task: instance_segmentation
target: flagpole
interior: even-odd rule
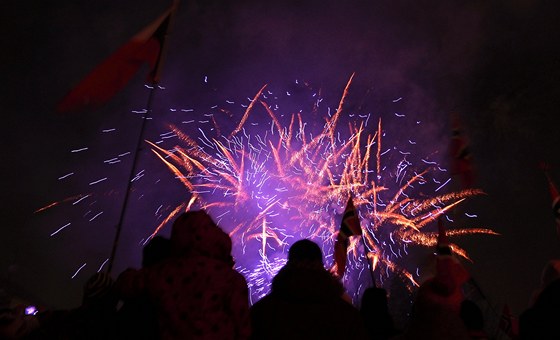
[[[146,123],[150,116],[152,109],[154,95],[158,85],[163,63],[163,59],[165,56],[168,37],[174,16],[178,7],[179,2],[178,0],[174,0],[169,14],[167,26],[162,37],[158,59],[155,66],[150,74],[151,86],[147,101],[146,108],[141,117],[142,120],[140,129],[133,156],[132,164],[128,179],[120,215],[110,255],[108,262],[107,273],[111,273],[117,248],[119,243],[130,194],[137,170],[140,151],[142,144],[146,127]]]
[[[372,265],[370,265],[370,261],[368,257],[369,252],[369,248],[367,246],[364,238],[363,233],[360,236],[362,240],[363,246],[366,253],[366,261],[368,266],[368,270],[370,273],[371,278],[373,286],[373,287],[377,287],[377,285],[374,275],[373,263]]]
[[[128,179],[120,215],[109,259],[107,271],[110,275],[112,269],[114,260],[120,237],[130,194],[134,180],[135,174],[137,170],[140,151],[143,139],[144,132],[146,128],[146,122],[149,118],[152,108],[152,104],[155,91],[157,87],[157,83],[153,83],[149,93],[146,108],[141,117],[141,125],[133,156],[132,164]]]
[[[370,261],[368,257],[369,252],[369,248],[366,243],[364,237],[364,233],[362,229],[360,237],[364,248],[365,253],[366,261],[371,278],[373,287],[377,287],[377,284],[374,275],[373,263],[372,265],[370,265]],[[355,212],[357,220],[359,221],[359,215],[357,209]],[[350,194],[351,199],[353,200],[353,196],[354,195]],[[361,223],[359,223],[360,229],[362,228]]]
[[[369,250],[364,238],[364,233],[360,222],[360,218],[358,212],[353,203],[354,196],[350,191],[348,202],[345,211],[343,215],[343,219],[341,222],[341,229],[339,233],[343,231],[344,220],[348,209],[350,204],[351,204],[353,212],[354,217],[357,221],[358,226],[359,230],[359,235],[362,241],[366,258],[366,261],[371,278],[373,286],[378,287],[375,280],[373,271],[373,267],[369,262],[368,256]],[[345,252],[347,252],[348,243],[349,243],[348,237],[353,234],[346,235],[345,246]],[[344,277],[344,271],[341,276]],[[355,233],[352,235],[356,235]],[[347,254],[344,255],[347,256]]]

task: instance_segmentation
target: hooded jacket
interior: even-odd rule
[[[232,268],[231,253],[231,240],[228,235],[215,225],[208,215],[202,211],[186,212],[176,220],[172,228],[171,244],[173,256],[159,264],[139,270],[128,270],[122,273],[117,282],[117,288],[123,297],[133,297],[143,294],[147,295],[157,308],[161,339],[248,339],[250,332],[248,289],[244,277]]]

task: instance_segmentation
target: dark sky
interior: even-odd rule
[[[560,5],[553,1],[401,1],[350,0],[346,1],[223,1],[182,2],[169,43],[162,84],[167,90],[155,97],[154,110],[212,100],[197,92],[207,75],[216,86],[209,92],[218,99],[251,96],[265,83],[280,88],[299,78],[325,88],[325,96],[338,97],[350,75],[356,72],[355,94],[372,93],[368,109],[374,111],[385,101],[400,97],[407,98],[403,110],[423,117],[429,128],[413,132],[424,136],[433,149],[441,151],[448,134],[448,115],[452,110],[460,114],[470,138],[473,157],[477,170],[477,186],[488,194],[469,201],[467,208],[479,215],[473,226],[489,227],[501,236],[467,236],[456,241],[471,255],[470,271],[493,305],[508,303],[516,314],[524,309],[539,281],[539,275],[547,260],[560,257],[546,180],[537,163],[544,161],[551,163],[551,177],[560,183],[557,128],[560,96],[560,29],[557,17]],[[4,120],[2,164],[4,227],[0,241],[0,277],[5,283],[54,307],[70,307],[78,304],[85,275],[70,278],[83,263],[91,274],[101,263],[83,260],[108,258],[131,162],[128,157],[114,167],[98,166],[106,159],[133,149],[140,121],[130,111],[145,107],[148,92],[143,86],[143,71],[108,104],[92,112],[69,116],[57,116],[53,109],[58,100],[97,64],[168,7],[165,2],[105,1],[92,2],[60,1],[29,2],[9,1],[4,5],[2,71],[4,88],[1,102]],[[76,224],[56,237],[48,236],[80,212],[63,207],[58,212],[32,213],[47,203],[84,192],[83,184],[103,177],[110,174],[100,191],[99,203],[92,203],[91,216],[100,210],[103,227]],[[157,202],[160,192],[143,189],[143,202]],[[136,223],[144,223],[141,205],[129,218]],[[77,175],[62,184],[57,178],[73,171]],[[150,178],[164,177],[165,169],[153,170]],[[137,263],[127,263],[132,256],[115,265],[120,269]],[[158,122],[147,133],[157,136]],[[127,245],[129,251],[140,250],[137,245]],[[87,152],[70,152],[88,146]],[[118,127],[118,133],[102,132]]]

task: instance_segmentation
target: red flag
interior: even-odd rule
[[[339,277],[342,277],[344,274],[347,258],[348,237],[355,235],[362,235],[362,230],[360,225],[358,216],[351,197],[350,197],[348,201],[342,218],[341,225],[334,247],[334,256],[336,267],[336,271]]]
[[[553,216],[555,217],[556,223],[556,228],[558,237],[560,237],[560,194],[557,188],[552,180],[548,174],[546,174],[548,182],[549,191],[551,196],[552,202],[552,206]]]
[[[452,113],[452,137],[449,151],[451,160],[451,175],[456,175],[460,176],[461,184],[464,189],[472,188],[474,180],[474,174],[472,162],[472,157],[470,151],[469,142],[465,134],[457,113]]]
[[[129,82],[144,63],[149,63],[151,70],[148,76],[148,81],[155,84],[159,81],[159,72],[162,62],[163,44],[170,25],[171,18],[177,7],[177,1],[159,17],[134,36],[94,69],[58,103],[56,110],[60,113],[74,112],[89,108],[99,107],[108,101]]]

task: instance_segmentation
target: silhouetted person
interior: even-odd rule
[[[25,339],[35,332],[36,332],[39,327],[39,321],[34,315],[25,315],[25,307],[22,305],[13,306],[5,305],[0,305],[0,339],[6,340],[19,339]]]
[[[128,269],[119,276],[116,287],[123,298],[147,295],[157,308],[161,339],[245,339],[249,337],[250,331],[248,288],[244,277],[232,268],[233,264],[231,253],[232,242],[229,236],[218,227],[204,211],[190,211],[179,216],[173,224],[171,236],[171,257],[155,265],[138,270]]]
[[[519,318],[519,339],[560,339],[560,260],[553,260],[546,264],[541,277],[541,289],[535,293],[534,302],[526,310],[522,312]]]
[[[468,332],[460,316],[461,303],[464,299],[462,287],[470,275],[453,254],[441,220],[438,224],[439,233],[436,247],[435,266],[435,273],[421,284],[417,290],[409,323],[403,333],[395,338],[400,339],[408,339],[412,340],[421,339],[439,340],[458,339],[469,339]]]
[[[171,240],[162,236],[155,236],[143,247],[142,254],[142,267],[148,267],[161,262],[166,259],[170,257],[171,253]]]
[[[368,333],[369,339],[389,339],[400,332],[395,327],[393,318],[389,311],[387,296],[387,293],[385,289],[377,287],[370,287],[365,290],[362,297],[360,310]]]
[[[291,340],[300,339],[363,339],[367,338],[362,318],[358,310],[342,298],[344,291],[343,286],[323,267],[323,257],[320,247],[312,241],[306,239],[295,242],[289,249],[288,261],[273,279],[271,292],[253,305],[251,309],[251,315],[253,330],[252,339],[287,339]]]
[[[43,340],[48,339],[83,339],[87,340],[106,339],[117,339],[115,331],[116,329],[116,315],[118,299],[114,291],[114,281],[109,274],[102,272],[98,272],[91,276],[85,283],[83,293],[82,303],[79,307],[68,310],[56,310],[43,312],[37,315],[41,322],[41,326],[26,339],[39,339]]]
[[[471,339],[489,339],[489,337],[485,330],[485,325],[484,316],[481,309],[473,300],[466,299],[461,303],[460,316],[464,323],[467,329],[468,334]]]
[[[155,305],[146,294],[132,298],[125,299],[123,305],[117,314],[118,318],[117,331],[118,337],[124,339],[158,339],[159,335],[158,319]],[[142,268],[148,268],[162,262],[170,257],[171,251],[171,244],[169,239],[161,236],[155,236],[142,248]]]
[[[116,309],[118,298],[114,291],[114,281],[109,274],[102,272],[98,272],[91,277],[86,283],[84,287],[84,292],[82,305],[77,309],[71,312],[76,322],[74,329],[78,335],[76,338],[85,339],[110,339],[114,338],[116,315]]]

